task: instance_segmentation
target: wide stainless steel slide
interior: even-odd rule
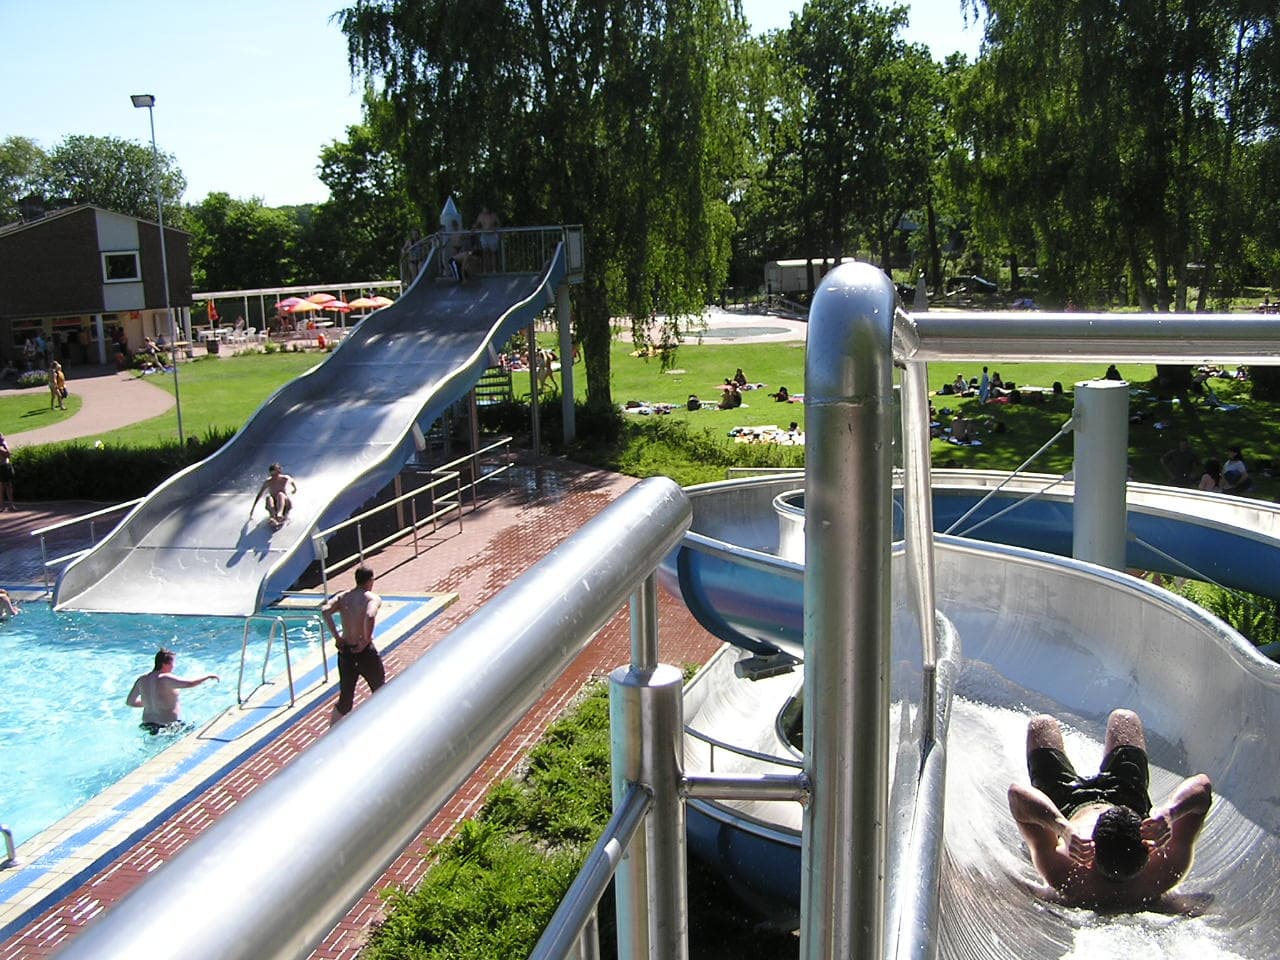
[[[68,566],[59,579],[54,597],[56,609],[214,615],[249,615],[287,590],[313,559],[310,531],[346,518],[393,479],[414,452],[413,427],[425,429],[453,403],[466,395],[488,366],[488,351],[528,324],[552,302],[565,273],[562,247],[541,274],[483,275],[464,284],[438,278],[434,255],[399,301],[364,320],[324,362],[276,391],[222,450],[164,482],[95,548]],[[250,505],[272,462],[280,462],[297,483],[290,520],[281,530],[272,531],[261,508],[250,518]]]

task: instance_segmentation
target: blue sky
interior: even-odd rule
[[[343,35],[329,18],[341,0],[218,0],[196,4],[181,0],[0,0],[0,36],[7,38],[0,65],[0,138],[21,134],[50,150],[67,134],[113,136],[150,143],[146,111],[131,107],[130,93],[150,93],[156,96],[155,119],[159,148],[175,156],[188,181],[187,202],[196,202],[217,189],[238,197],[258,196],[271,206],[322,201],[328,194],[315,172],[321,146],[344,137],[346,127],[360,120],[359,97],[352,90]],[[965,27],[959,0],[912,0],[908,40],[927,44],[938,59],[957,49],[974,57],[981,39],[978,27]],[[757,30],[783,27],[801,3],[784,0],[744,0],[744,10]]]

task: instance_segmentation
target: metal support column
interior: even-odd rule
[[[561,395],[563,430],[563,441],[567,446],[576,440],[575,393],[574,382],[572,324],[568,284],[561,284],[556,291],[557,324],[559,333],[559,351],[561,366]]]
[[[610,706],[614,801],[619,804],[629,784],[638,783],[650,789],[653,798],[642,835],[637,833],[615,876],[619,959],[684,960],[688,957],[688,918],[684,805],[680,795],[683,715],[681,673],[675,666],[659,664],[651,670],[639,670],[632,666],[616,668],[610,675]]]
[[[1128,383],[1114,380],[1094,380],[1075,384],[1075,405],[1072,418],[1074,429],[1074,464],[1073,557],[1119,570],[1125,569],[1127,522],[1128,415]]]
[[[527,361],[530,378],[530,400],[532,449],[535,457],[541,456],[540,427],[540,416],[538,366],[538,356],[535,325],[531,323],[525,330],[527,341]]]
[[[806,453],[806,565],[804,585],[805,711],[804,721],[805,768],[814,792],[803,817],[800,953],[802,960],[881,960],[884,937],[888,755],[893,380],[892,337],[897,299],[891,280],[869,264],[850,263],[836,267],[822,282],[811,307],[805,381],[809,444]]]

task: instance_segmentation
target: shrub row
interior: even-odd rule
[[[16,497],[27,501],[80,500],[119,502],[144,496],[177,471],[210,455],[230,439],[234,429],[209,430],[202,438],[189,437],[185,448],[174,441],[155,447],[137,448],[115,445],[96,446],[80,443],[24,447],[13,452]]]

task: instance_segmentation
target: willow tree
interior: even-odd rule
[[[500,211],[507,224],[582,223],[585,232],[586,278],[574,292],[575,331],[583,346],[590,406],[610,407],[609,356],[612,316],[630,316],[641,339],[675,340],[725,279],[732,223],[725,196],[738,155],[733,111],[737,100],[736,49],[747,33],[737,3],[724,0],[613,0],[609,2],[474,0],[466,5],[444,0],[360,0],[336,15],[347,38],[352,69],[371,82],[387,104],[409,193],[425,212],[437,210],[448,194],[457,197],[467,218],[484,203]],[[655,313],[670,318],[654,329],[645,322]]]
[[[1042,282],[1061,296],[1114,287],[1127,276],[1131,299],[1148,308],[1186,310],[1188,287],[1206,282],[1239,257],[1237,238],[1250,220],[1240,184],[1240,152],[1265,132],[1266,104],[1274,99],[1275,0],[1165,0],[1125,3],[1090,0],[965,0],[987,13],[984,47],[969,93],[970,132],[987,213],[1007,222],[1006,234],[1016,234],[1018,219],[1033,226]]]

